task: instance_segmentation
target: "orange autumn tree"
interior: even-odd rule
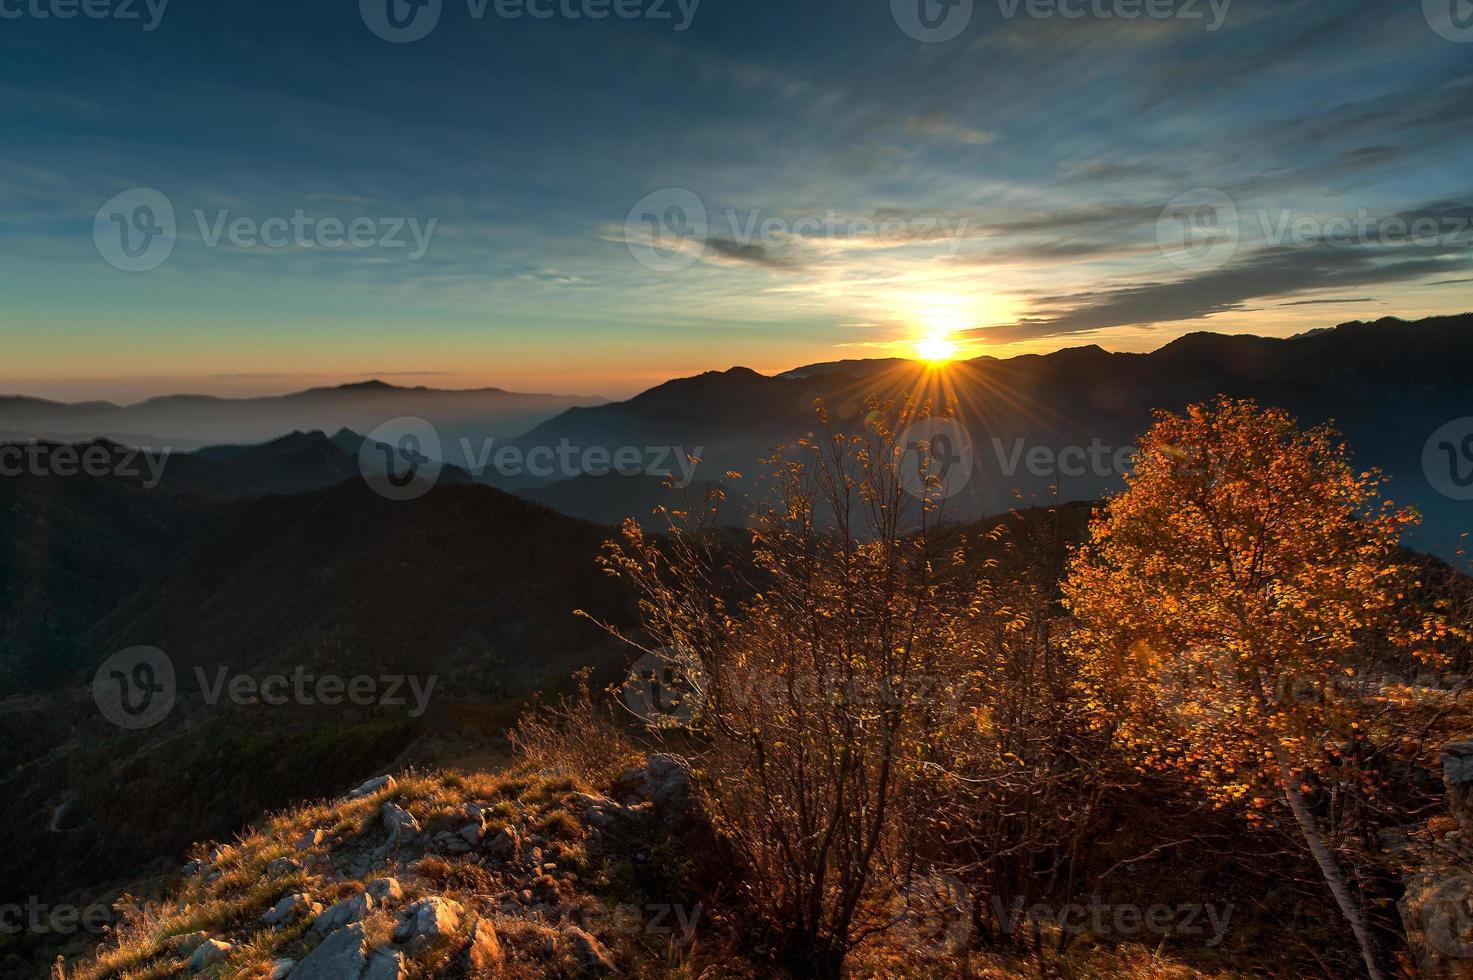
[[[1407,577],[1396,550],[1400,533],[1417,518],[1382,499],[1382,476],[1352,470],[1345,446],[1329,428],[1301,431],[1287,412],[1222,397],[1214,405],[1194,405],[1183,415],[1161,412],[1143,441],[1129,485],[1092,522],[1089,541],[1076,552],[1064,588],[1065,601],[1078,623],[1071,642],[1083,663],[1092,698],[1115,715],[1121,732],[1149,765],[1178,767],[1218,800],[1285,805],[1353,932],[1371,977],[1385,976],[1366,915],[1316,814],[1310,794],[1340,778],[1336,752],[1362,727],[1370,701],[1354,667],[1371,643],[1408,642],[1399,613]]]

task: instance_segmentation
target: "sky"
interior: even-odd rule
[[[1112,350],[1150,350],[1198,329],[1282,336],[1351,320],[1473,310],[1473,24],[1463,0],[467,0],[0,0],[0,392],[127,401],[165,392],[271,393],[374,377],[397,383],[626,396],[670,378],[741,364],[765,372],[844,357],[910,356],[921,342],[999,357],[1095,343]]]

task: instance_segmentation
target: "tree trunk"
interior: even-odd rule
[[[1347,878],[1324,838],[1301,792],[1281,746],[1275,740],[1274,749],[1281,775],[1281,785],[1286,801],[1298,824],[1306,843],[1343,915],[1350,925],[1358,943],[1371,980],[1386,980],[1386,975],[1381,966],[1379,949],[1360,905],[1350,888]]]

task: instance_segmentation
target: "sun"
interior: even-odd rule
[[[931,336],[922,339],[915,344],[916,351],[920,358],[931,363],[943,363],[951,360],[957,352],[957,345],[944,336]]]

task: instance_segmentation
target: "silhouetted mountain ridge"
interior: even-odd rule
[[[622,403],[572,410],[543,423],[515,442],[522,447],[560,444],[612,446],[652,444],[702,448],[700,478],[713,480],[730,469],[751,475],[758,459],[777,443],[790,443],[814,431],[813,403],[821,399],[840,429],[861,425],[865,395],[899,398],[907,393],[957,405],[960,420],[972,434],[978,467],[968,488],[948,503],[956,519],[967,520],[1008,509],[1016,492],[1041,499],[1057,484],[1063,500],[1093,500],[1122,484],[1117,474],[1068,474],[1008,471],[1007,460],[1018,441],[1053,451],[1096,444],[1126,448],[1149,426],[1153,409],[1175,410],[1225,394],[1288,408],[1306,425],[1332,421],[1344,432],[1361,463],[1380,467],[1395,478],[1396,499],[1418,504],[1428,519],[1413,539],[1417,546],[1445,554],[1472,521],[1464,506],[1433,491],[1421,467],[1424,441],[1442,424],[1468,414],[1468,379],[1473,376],[1473,313],[1411,321],[1392,318],[1344,323],[1334,329],[1285,339],[1197,332],[1176,339],[1151,353],[1112,353],[1093,345],[1003,359],[986,356],[936,369],[917,362],[885,360],[812,365],[770,377],[742,368],[676,379]]]

